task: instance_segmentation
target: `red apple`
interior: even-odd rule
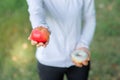
[[[32,30],[31,35],[31,40],[37,41],[38,43],[43,42],[41,43],[46,43],[49,39],[49,32],[46,28],[40,27],[38,28],[36,28]]]

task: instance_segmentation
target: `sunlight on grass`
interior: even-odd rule
[[[4,64],[2,66],[3,71],[2,69],[3,74],[2,72],[2,77],[1,79],[10,78],[10,80],[14,80],[12,79],[17,80],[15,79],[19,80],[31,80],[27,77],[34,74],[36,74],[37,74],[36,67],[35,63],[36,63],[34,51],[33,45],[32,47],[27,41],[24,41],[24,39],[19,39],[21,38],[17,39],[16,43],[15,41],[10,51],[10,53],[7,53],[11,55],[9,57],[8,55],[4,61]],[[30,78],[33,80],[35,78],[35,79],[38,78],[37,75],[35,76],[37,77]],[[9,71],[9,75],[8,73]],[[19,76],[19,79],[18,78]]]
[[[25,0],[15,1],[17,0],[8,1],[10,0],[4,0],[0,2],[0,35],[0,80],[38,80],[38,77],[36,67],[35,51],[35,47],[31,45],[27,39],[28,36],[31,28],[29,23],[27,10],[27,6],[25,2]]]
[[[27,43],[24,43],[19,39],[14,43],[13,48],[10,53],[11,54],[11,58],[16,65],[19,65],[24,66],[24,64],[30,63],[29,62],[32,57],[32,54],[27,52],[27,50],[29,47]],[[22,64],[22,65],[21,65],[21,64]]]

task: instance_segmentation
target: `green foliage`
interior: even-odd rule
[[[13,1],[7,0],[1,0],[0,4],[0,8],[1,12],[0,10],[1,13],[7,12],[11,10],[14,11],[21,8],[25,8],[26,2],[25,4],[25,0],[11,0]]]
[[[37,80],[38,78],[36,67],[36,63],[34,51],[34,47],[30,45],[29,40],[28,42],[27,38],[29,35],[31,28],[29,21],[27,9],[27,6],[25,0],[11,0],[13,1],[7,0],[2,0],[0,3],[0,37],[0,80]],[[32,76],[34,77],[31,77]]]
[[[0,3],[0,80],[38,80],[35,55],[35,47],[30,45],[30,43],[27,39],[31,30],[31,26],[29,21],[27,9],[27,5],[25,0],[1,0]],[[96,29],[95,36],[91,46],[91,69],[89,79],[92,80],[120,80],[120,70],[119,68],[120,64],[119,60],[120,56],[119,52],[120,46],[119,42],[120,40],[120,33],[119,29],[120,23],[120,13],[119,15],[120,7],[119,9],[120,0],[103,0],[105,1],[99,0],[95,0],[96,8],[97,25]]]
[[[103,0],[105,1],[100,0],[96,0],[96,12],[97,16],[96,14],[97,20],[97,27],[93,43],[91,46],[92,58],[92,69],[90,73],[90,80],[119,80],[120,78],[120,72],[119,68],[120,64],[119,60],[120,56],[119,52],[120,44],[119,46],[120,36],[119,38],[120,34],[119,27],[120,25],[119,20],[120,20],[119,16],[120,18],[119,9],[120,11],[119,5],[120,1],[118,0]]]

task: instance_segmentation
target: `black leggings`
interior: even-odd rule
[[[68,68],[54,67],[44,65],[38,62],[38,71],[40,79],[41,80],[63,80],[64,74],[66,75],[67,79],[68,80],[88,80],[88,76],[90,68],[90,62],[88,66],[84,66],[81,68],[74,66],[68,67]]]

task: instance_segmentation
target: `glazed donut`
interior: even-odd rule
[[[88,56],[88,55],[85,51],[81,50],[76,50],[72,52],[71,56],[73,61],[80,63],[82,63],[82,61],[86,60]]]

